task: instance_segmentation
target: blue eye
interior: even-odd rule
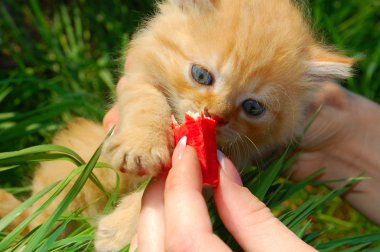
[[[262,115],[265,111],[266,110],[264,106],[259,102],[253,99],[248,99],[244,101],[242,105],[243,109],[247,115],[256,117]]]
[[[205,85],[209,86],[213,84],[214,80],[212,74],[204,68],[197,65],[193,65],[191,70],[192,78],[197,82],[202,85]]]

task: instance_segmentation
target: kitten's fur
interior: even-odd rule
[[[158,4],[158,13],[142,27],[129,45],[127,56],[131,62],[125,70],[125,75],[121,78],[122,88],[116,103],[121,116],[119,124],[114,134],[106,143],[103,155],[115,168],[122,167],[127,173],[122,174],[122,195],[133,189],[139,175],[157,175],[163,166],[169,166],[173,142],[170,118],[172,114],[180,121],[186,111],[205,111],[221,118],[228,123],[218,128],[218,142],[227,155],[241,168],[272,150],[288,143],[302,132],[306,122],[305,111],[312,94],[323,80],[348,78],[353,60],[339,55],[328,50],[316,41],[298,5],[292,0],[170,0]],[[142,192],[138,192],[124,198],[114,212],[100,220],[95,244],[98,251],[115,251],[128,243],[135,232]],[[82,120],[78,120],[59,133],[53,142],[67,146],[77,151],[87,159],[105,136],[101,126]],[[66,163],[57,161],[42,164],[37,171],[33,184],[34,193],[52,182],[65,176],[72,168]],[[90,205],[83,214],[96,216],[102,207],[103,201],[90,204],[103,194],[89,181],[69,210],[73,210],[85,203]],[[192,64],[200,65],[212,73],[215,83],[211,86],[203,86],[193,80],[191,73]],[[257,100],[265,106],[266,112],[258,117],[247,116],[242,109],[242,102],[249,98]],[[97,173],[107,189],[113,189],[116,175],[104,169],[97,169]],[[46,216],[55,208],[56,203],[45,212]],[[42,215],[32,226],[44,220]],[[7,210],[0,208],[0,217]],[[1,192],[0,196],[11,197]]]

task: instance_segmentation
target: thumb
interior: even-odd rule
[[[220,182],[214,193],[214,198],[218,212],[225,226],[244,250],[249,251],[316,251],[300,239],[273,215],[267,206],[257,198],[246,188],[240,185],[239,180],[236,179],[236,169],[229,159],[223,157],[221,163],[222,168],[220,176]]]

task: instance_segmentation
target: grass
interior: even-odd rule
[[[73,213],[64,213],[65,208],[89,178],[100,185],[91,171],[108,165],[97,163],[97,155],[86,165],[74,152],[51,145],[34,146],[49,143],[55,131],[75,116],[81,116],[100,121],[114,96],[114,86],[120,74],[122,50],[142,17],[152,12],[152,1],[144,0],[72,1],[2,0],[0,4],[0,153],[0,186],[24,198],[28,195],[33,168],[41,160],[64,159],[75,163],[78,167],[69,177],[79,173],[74,187],[70,190],[62,204],[46,223],[27,236],[21,235],[23,225],[8,233],[3,230],[16,215],[37,200],[37,196],[29,198],[22,206],[0,221],[0,252],[10,247],[26,245],[27,251],[79,251],[92,251],[94,229],[89,223],[89,219],[80,215],[81,209]],[[306,180],[295,183],[278,176],[290,164],[283,158],[276,161],[268,170],[262,171],[252,167],[245,172],[244,181],[250,190],[266,202],[280,218],[299,236],[322,251],[362,251],[371,247],[375,251],[380,239],[379,229],[338,198],[348,187],[332,191]],[[380,0],[330,0],[310,0],[311,17],[314,28],[323,40],[360,59],[357,65],[355,76],[343,85],[350,89],[380,103]],[[236,252],[240,250],[218,219],[211,202],[210,205],[215,232],[224,238]],[[80,223],[76,231],[63,239],[58,238],[64,227],[74,220]],[[39,195],[49,192],[60,193],[67,184],[67,179],[52,185]],[[109,212],[116,199],[116,192],[105,192],[109,200],[105,210]],[[54,229],[50,229],[54,223],[60,223]],[[24,226],[31,219],[25,219]]]

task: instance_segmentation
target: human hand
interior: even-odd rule
[[[144,193],[137,235],[131,246],[131,252],[137,248],[141,251],[231,251],[223,241],[212,232],[212,226],[206,203],[202,195],[202,180],[201,169],[195,151],[190,147],[186,147],[186,138],[183,138],[174,150],[172,162],[173,166],[167,176],[163,175],[151,182]],[[248,189],[243,187],[238,173],[230,160],[220,154],[220,161],[222,168],[220,174],[220,184],[214,191],[214,197],[217,209],[224,224],[236,240],[245,251],[315,251],[314,249],[302,241],[277,219],[263,203],[250,193]]]
[[[293,170],[293,179],[301,180],[322,167],[327,168],[327,178],[330,178],[330,172],[337,169],[334,158],[342,154],[336,152],[341,150],[352,138],[353,124],[347,122],[353,119],[349,107],[351,95],[348,91],[336,84],[331,82],[322,83],[321,89],[317,92],[312,101],[307,109],[308,118],[311,122],[311,126],[307,130],[299,146],[302,153],[294,165]],[[341,174],[346,177],[358,175],[356,174]],[[346,169],[341,169],[342,173]]]
[[[321,168],[324,168],[324,173],[318,179],[335,181],[357,176],[362,176],[370,178],[356,184],[349,192],[344,195],[345,200],[375,222],[380,224],[380,199],[377,194],[380,189],[380,155],[380,128],[377,126],[380,121],[380,106],[369,100],[346,90],[337,84],[333,83],[322,83],[323,87],[314,99],[310,109],[310,117],[317,108],[322,105],[321,110],[300,144],[301,154],[295,163],[292,170],[293,174],[292,178],[296,180],[301,180],[312,173]],[[340,182],[328,184],[329,187],[334,188],[341,186]]]

